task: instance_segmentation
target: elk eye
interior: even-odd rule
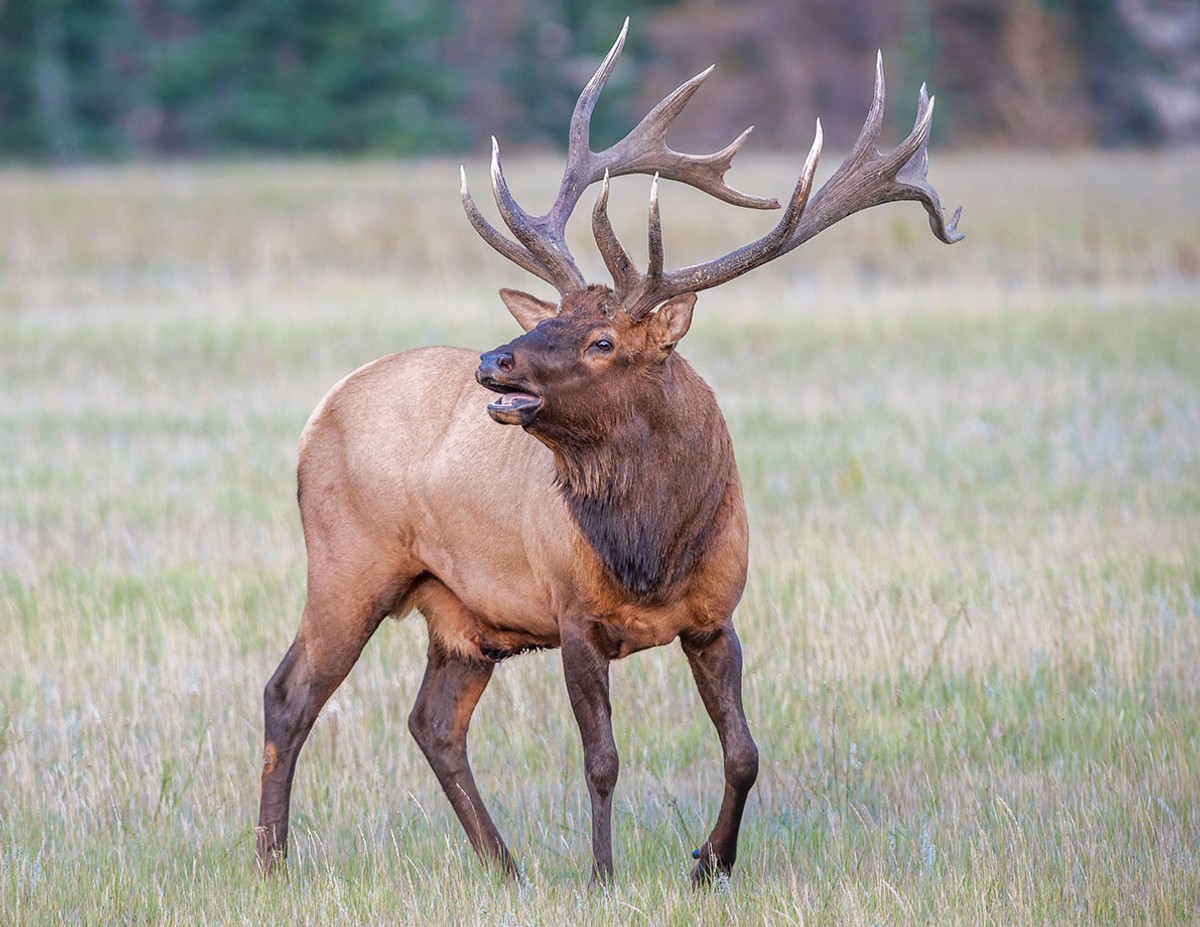
[[[603,338],[594,342],[592,346],[602,353],[610,353],[614,348],[613,341]]]

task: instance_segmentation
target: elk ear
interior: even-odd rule
[[[652,338],[656,341],[664,355],[669,354],[678,342],[689,330],[697,297],[696,293],[688,293],[670,299],[658,308],[650,320]]]
[[[558,311],[557,304],[546,302],[524,292],[503,287],[498,293],[510,312],[521,326],[523,330],[527,332],[531,330],[541,322],[557,315]]]

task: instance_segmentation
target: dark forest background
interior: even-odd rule
[[[560,144],[577,93],[629,14],[632,22],[626,53],[593,121],[598,142],[617,137],[647,107],[688,76],[715,62],[719,72],[703,91],[702,118],[682,119],[673,140],[681,144],[722,143],[750,122],[757,122],[756,147],[807,147],[818,113],[832,138],[850,138],[865,114],[876,47],[884,50],[897,132],[911,115],[916,88],[925,79],[941,101],[936,127],[942,144],[1058,149],[1083,146],[1184,143],[1200,140],[1200,4],[1194,0],[687,0],[473,0],[455,5],[413,0],[0,0],[0,159],[59,163],[101,159],[320,154],[421,154],[477,148],[492,133],[521,144]]]

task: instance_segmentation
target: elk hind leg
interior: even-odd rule
[[[402,597],[405,585],[393,576],[357,577],[355,590],[327,589],[310,574],[308,598],[296,637],[264,689],[264,746],[260,808],[256,837],[256,865],[263,875],[269,874],[286,856],[291,790],[298,755],[322,707],[351,670],[370,637]]]

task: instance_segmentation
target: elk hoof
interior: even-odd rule
[[[722,876],[728,877],[733,866],[724,863],[717,858],[711,847],[705,846],[693,851],[692,858],[699,861],[693,868],[690,875],[690,882],[695,889],[711,885]]]
[[[277,849],[272,849],[263,854],[257,854],[255,861],[255,871],[262,879],[269,879],[284,868],[285,856],[283,852]]]

